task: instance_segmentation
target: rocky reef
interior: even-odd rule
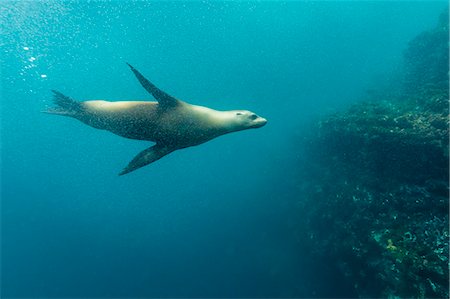
[[[302,184],[301,191],[302,197],[298,204],[302,214],[299,235],[300,240],[307,240],[311,252],[317,257],[331,259],[352,284],[360,297],[409,298],[449,298],[449,147],[449,79],[448,56],[449,50],[448,13],[443,13],[435,29],[420,34],[411,41],[404,53],[404,67],[403,76],[395,92],[387,90],[378,92],[369,99],[356,104],[346,111],[328,117],[320,122],[308,142],[306,173],[312,180]]]

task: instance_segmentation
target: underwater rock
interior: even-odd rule
[[[443,15],[435,29],[421,34],[411,42],[404,54],[405,61],[403,91],[395,97],[387,91],[386,97],[358,103],[347,110],[328,117],[320,122],[308,142],[309,150],[307,157],[310,182],[302,182],[302,199],[298,205],[302,213],[299,235],[301,240],[308,240],[311,252],[318,257],[332,258],[345,277],[349,279],[360,297],[378,297],[449,298],[449,262],[449,166],[448,37],[448,13]]]
[[[448,68],[449,56],[448,47],[449,37],[448,33],[449,19],[449,11],[444,11],[440,17],[437,26],[432,30],[424,32],[420,34],[410,42],[408,47],[404,52],[404,82],[405,92],[411,94],[416,94],[423,89],[429,90],[438,89],[448,89]]]

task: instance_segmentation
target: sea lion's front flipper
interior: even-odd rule
[[[135,157],[133,159],[122,171],[119,175],[123,175],[133,171],[137,169],[147,165],[159,159],[175,150],[168,147],[157,144],[141,152]]]
[[[131,65],[127,63],[127,64],[131,69],[143,87],[156,99],[161,106],[166,107],[171,107],[175,106],[179,104],[179,100],[171,96],[158,88],[152,83],[148,80],[138,71],[132,66]]]

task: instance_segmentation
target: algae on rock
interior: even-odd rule
[[[353,284],[360,297],[439,297],[448,298],[449,264],[449,162],[448,147],[449,139],[448,14],[444,13],[435,29],[421,34],[411,41],[404,55],[404,79],[399,94],[394,98],[386,91],[386,98],[373,99],[355,105],[346,111],[332,115],[318,124],[317,135],[311,137],[308,157],[311,181],[303,186],[304,197],[299,204],[305,214],[301,222],[301,237],[309,240],[311,251],[318,256],[332,257],[340,269]]]

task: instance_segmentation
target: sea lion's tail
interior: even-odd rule
[[[55,94],[54,95],[53,101],[56,106],[56,107],[45,110],[44,113],[55,114],[59,115],[74,116],[79,113],[83,110],[81,102],[79,102],[57,91],[53,90],[51,91]]]

